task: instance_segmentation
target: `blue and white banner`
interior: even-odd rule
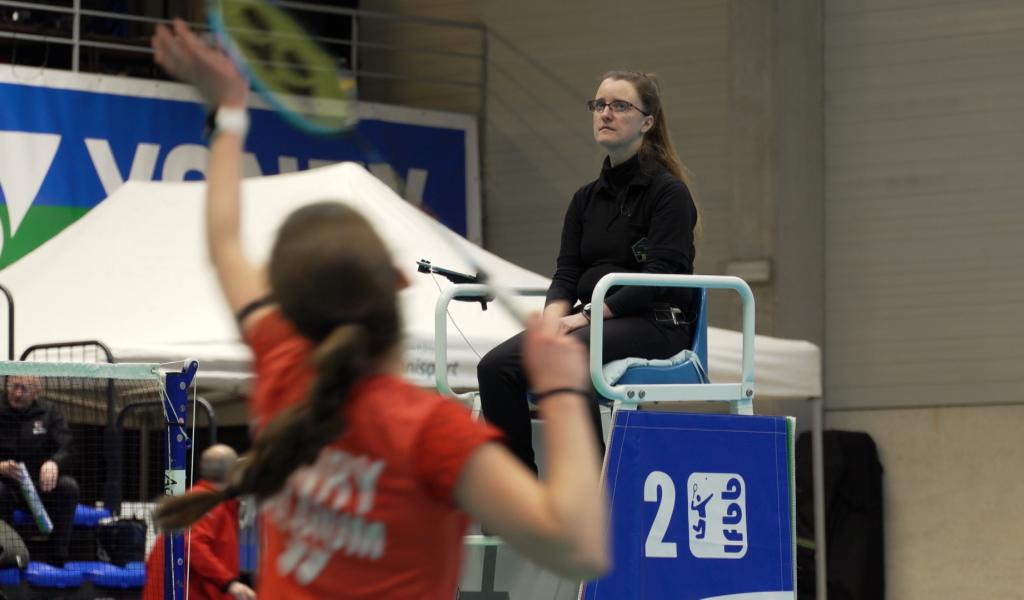
[[[603,578],[587,584],[581,595],[586,600],[638,600],[642,599],[705,600],[793,600],[795,596],[795,542],[793,526],[792,460],[792,421],[785,417],[705,415],[620,410],[615,417],[606,463],[606,478],[612,513],[613,571]]]
[[[0,197],[5,207],[0,269],[30,252],[104,199],[127,180],[179,181],[203,179],[208,150],[203,135],[205,109],[188,87],[179,84],[16,67],[0,68]],[[411,202],[424,208],[452,229],[476,242],[481,239],[476,121],[474,116],[361,103],[357,144],[351,138],[324,138],[304,134],[289,126],[254,95],[245,166],[247,177],[295,171],[341,161],[360,161]]]

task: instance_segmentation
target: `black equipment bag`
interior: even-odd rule
[[[827,591],[829,600],[885,600],[882,468],[875,443],[869,435],[861,432],[825,431],[823,435],[825,477],[824,481],[827,572]],[[805,432],[798,437],[795,448],[797,499],[797,525],[798,599],[809,600],[815,597],[815,568],[811,433]]]
[[[146,525],[142,521],[127,519],[121,519],[100,523],[97,536],[98,546],[98,558],[102,561],[122,566],[129,562],[141,562],[145,560]]]

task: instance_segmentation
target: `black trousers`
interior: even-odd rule
[[[530,410],[527,399],[528,385],[521,364],[521,332],[495,347],[480,360],[477,371],[482,409],[486,420],[503,431],[510,449],[529,469],[538,472],[533,448]],[[690,325],[656,321],[652,316],[629,316],[604,320],[603,360],[607,362],[629,357],[639,357],[655,359],[671,357],[689,346],[691,337]],[[591,384],[591,415],[602,456],[605,448],[597,393]],[[589,347],[590,327],[584,327],[569,334]]]
[[[50,546],[49,559],[60,564],[67,560],[75,510],[79,497],[79,487],[75,479],[67,475],[60,475],[54,489],[45,493],[39,486],[39,481],[35,482],[40,498],[53,524],[53,529],[49,536]],[[15,509],[20,508],[28,512],[28,507],[23,498],[18,483],[10,479],[0,478],[0,518],[10,523]],[[37,549],[29,548],[34,560]]]

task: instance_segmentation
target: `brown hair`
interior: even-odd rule
[[[651,157],[689,187],[690,183],[690,172],[678,156],[670,136],[660,96],[660,85],[655,75],[636,71],[614,70],[605,73],[600,80],[610,79],[630,82],[638,94],[643,107],[654,119],[654,124],[644,135],[640,150],[641,154]],[[697,219],[694,229],[696,234],[701,231],[701,211],[695,200]]]
[[[232,474],[229,488],[221,492],[199,492],[162,500],[154,512],[154,520],[161,528],[174,530],[188,526],[224,500],[249,493],[262,500],[281,490],[289,475],[301,465],[313,463],[322,448],[342,434],[345,428],[343,409],[355,382],[377,369],[380,359],[399,344],[401,333],[397,296],[398,278],[385,245],[367,221],[355,211],[339,203],[327,202],[301,208],[288,217],[280,230],[269,263],[270,288],[282,312],[298,331],[316,344],[311,357],[318,373],[306,400],[283,411],[258,434],[250,451],[239,461]]]

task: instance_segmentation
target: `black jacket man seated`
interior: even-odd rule
[[[72,435],[58,406],[42,397],[42,382],[38,376],[8,376],[4,388],[4,398],[0,405],[0,519],[11,522],[15,508],[29,509],[23,499],[18,480],[19,462],[24,463],[54,526],[49,538],[51,545],[48,558],[53,564],[62,565],[67,559],[73,519],[79,495],[78,483],[71,477],[61,471],[70,454]]]

